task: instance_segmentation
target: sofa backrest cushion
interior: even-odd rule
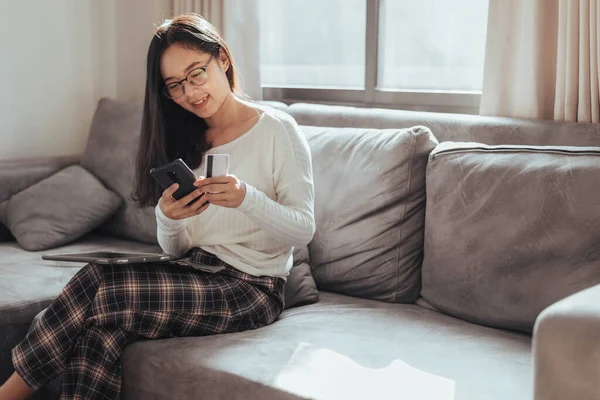
[[[427,208],[425,222],[424,260],[422,270],[422,295],[425,300],[442,311],[470,321],[495,327],[531,332],[536,318],[544,308],[569,295],[600,282],[600,187],[597,180],[600,175],[600,147],[488,146],[476,143],[462,143],[444,142],[431,153],[427,169]]]
[[[300,103],[296,103],[286,107],[278,106],[294,118],[300,125],[381,129],[400,129],[420,125],[428,127],[439,141],[467,141],[480,142],[492,145],[501,144],[600,146],[600,124],[546,121],[472,115],[354,107]]]
[[[316,232],[309,248],[314,277],[319,288],[348,295],[392,302],[413,302],[419,296],[425,204],[425,171],[428,155],[438,142],[427,128],[419,127],[397,130],[377,130],[312,127],[303,126],[312,153],[315,190],[315,208]]]
[[[142,113],[142,107],[133,103],[110,99],[101,99],[94,115],[81,164],[98,178],[110,189],[119,194],[123,200],[123,204],[116,214],[100,227],[99,231],[108,234],[122,238],[157,244],[156,231],[156,221],[153,207],[141,209],[131,199],[135,169],[135,163],[139,142]]]

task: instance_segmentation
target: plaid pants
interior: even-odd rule
[[[37,390],[58,374],[63,373],[61,399],[119,399],[121,384],[120,356],[126,345],[140,338],[150,339],[171,337],[208,335],[254,329],[273,323],[283,310],[283,294],[284,280],[280,278],[251,276],[238,270],[199,248],[194,248],[184,260],[163,264],[102,265],[91,263],[79,270],[46,311],[38,323],[12,351],[13,364],[16,371],[30,387]]]

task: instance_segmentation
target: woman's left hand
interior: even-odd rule
[[[205,193],[205,197],[209,203],[223,207],[234,208],[239,207],[245,198],[246,190],[245,184],[233,175],[228,175],[226,176],[207,178],[200,177],[194,184],[200,191]]]

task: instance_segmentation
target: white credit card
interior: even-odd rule
[[[206,154],[205,159],[204,172],[204,176],[207,178],[219,176],[226,176],[229,172],[229,154]]]

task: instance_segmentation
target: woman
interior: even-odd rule
[[[283,113],[244,101],[239,94],[233,60],[227,46],[214,27],[197,15],[189,14],[167,21],[157,29],[148,50],[145,103],[133,198],[142,206],[155,205],[158,241],[164,251],[181,256],[181,261],[164,264],[138,264],[115,266],[87,265],[74,276],[27,337],[13,349],[13,362],[16,372],[0,389],[0,400],[24,398],[63,371],[62,399],[117,399],[120,392],[121,374],[118,360],[125,346],[138,339],[206,335],[254,329],[273,323],[283,309],[283,285],[292,264],[292,249],[310,242],[314,232],[312,169],[308,145],[292,118]],[[199,189],[179,200],[172,198],[176,184],[162,192],[147,172],[152,168],[181,157],[193,170],[201,171],[204,154],[229,153],[231,175],[211,178],[200,177],[195,184]]]

